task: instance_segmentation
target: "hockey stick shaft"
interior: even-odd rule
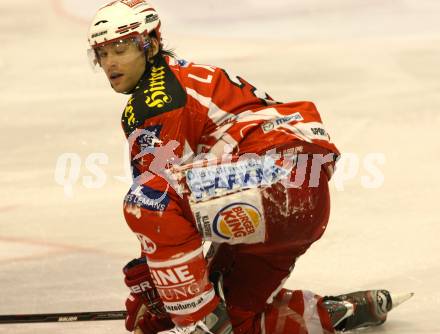
[[[64,322],[91,321],[114,320],[118,320],[125,319],[127,312],[125,311],[101,311],[97,312],[90,312],[68,313],[58,313],[36,314],[8,315],[0,315],[0,324],[28,323]]]

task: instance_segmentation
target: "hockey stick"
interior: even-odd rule
[[[127,312],[125,311],[100,311],[96,312],[90,312],[68,313],[59,313],[37,314],[8,315],[0,315],[0,324],[28,323],[64,322],[91,321],[114,320],[118,320],[125,319]]]

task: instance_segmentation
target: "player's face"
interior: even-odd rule
[[[134,88],[140,79],[146,68],[146,63],[145,54],[136,41],[132,39],[125,39],[102,46],[96,49],[96,53],[100,64],[110,82],[111,85],[114,90],[119,93],[123,93],[128,92]]]

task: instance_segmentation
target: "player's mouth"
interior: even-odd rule
[[[112,72],[109,77],[110,81],[114,84],[114,83],[118,83],[123,76],[123,74],[118,72]]]

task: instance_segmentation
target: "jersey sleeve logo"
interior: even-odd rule
[[[131,204],[144,209],[152,211],[165,211],[170,201],[170,199],[166,192],[162,192],[145,186],[139,186],[134,189],[130,189],[126,195],[124,199],[125,204]]]
[[[151,239],[144,235],[139,233],[136,233],[136,236],[141,244],[142,251],[148,254],[154,254],[157,248],[156,244],[151,240]]]
[[[270,132],[275,129],[282,126],[283,125],[290,122],[299,122],[304,121],[304,119],[300,113],[296,111],[296,113],[282,117],[277,117],[274,119],[263,123],[261,127],[264,133],[266,133]]]

